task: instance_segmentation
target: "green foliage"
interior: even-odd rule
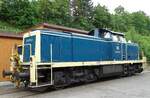
[[[28,27],[34,24],[34,12],[32,10],[32,6],[31,6],[29,1],[27,0],[2,0],[2,3],[0,9],[0,19],[4,21],[6,21],[12,24],[14,24],[21,27]]]
[[[41,22],[49,22],[55,24],[67,25],[70,21],[69,10],[69,1],[67,0],[39,0],[35,2],[34,3],[34,7],[35,5],[37,15],[36,19],[40,20],[38,21]]]
[[[91,0],[70,0],[70,5],[71,13],[70,15],[72,19],[71,18],[72,23],[71,22],[70,26],[73,27],[81,29],[89,30],[93,27],[92,23],[93,13],[93,4]],[[73,22],[75,24],[72,24]]]
[[[132,19],[131,14],[126,11],[125,10],[122,6],[118,6],[115,10],[115,14],[112,14],[111,17],[111,28],[116,31],[118,31],[127,32],[131,27],[132,29],[132,25],[131,22],[132,24]]]
[[[93,11],[93,4],[91,0],[73,0],[72,3],[73,7],[72,5],[73,11],[73,16],[78,16],[87,17],[85,18],[90,19],[92,17]]]
[[[131,14],[132,16],[132,25],[135,27],[136,31],[140,33],[141,34],[149,34],[150,26],[150,18],[147,16],[146,15],[144,12],[140,11],[136,12],[135,12]]]
[[[11,32],[9,33],[14,32],[12,33],[17,33],[22,31],[22,29],[16,27],[12,25],[11,25],[8,23],[1,21],[0,22],[0,32],[9,32],[7,33]]]
[[[110,14],[106,8],[105,6],[102,6],[99,4],[95,7],[94,11],[93,15],[94,13],[93,25],[98,28],[106,28],[110,27],[110,18],[111,20]]]
[[[144,54],[148,59],[149,61],[150,59],[150,43],[149,45],[150,40],[150,36],[148,36],[144,35],[144,36],[137,33],[135,29],[136,28],[134,28],[130,29],[126,34],[126,37],[127,39],[132,41],[138,43],[140,47],[140,50],[144,52]]]

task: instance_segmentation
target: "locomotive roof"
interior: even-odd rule
[[[125,34],[120,32],[115,32],[113,31],[110,33],[118,35],[125,36]]]

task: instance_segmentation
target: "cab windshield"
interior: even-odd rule
[[[112,40],[116,42],[119,42],[126,43],[126,38],[125,40],[124,36],[118,35],[114,35],[113,33],[112,38]]]

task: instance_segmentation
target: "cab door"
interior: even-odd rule
[[[24,46],[24,54],[23,61],[25,62],[29,62],[30,61],[31,51],[31,44],[27,44],[25,45]]]
[[[23,62],[30,62],[30,57],[33,55],[35,55],[35,46],[36,36],[31,36],[24,38],[23,51]]]

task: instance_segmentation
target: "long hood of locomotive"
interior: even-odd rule
[[[139,49],[137,44],[131,43],[124,43],[112,41],[111,39],[109,40],[92,36],[86,35],[77,34],[71,33],[64,33],[52,31],[38,30],[33,32],[31,33],[33,34],[26,34],[24,37],[24,44],[23,62],[30,62],[30,58],[31,56],[35,56],[36,58],[36,62],[75,62],[94,61],[110,61],[129,60],[138,60]]]

